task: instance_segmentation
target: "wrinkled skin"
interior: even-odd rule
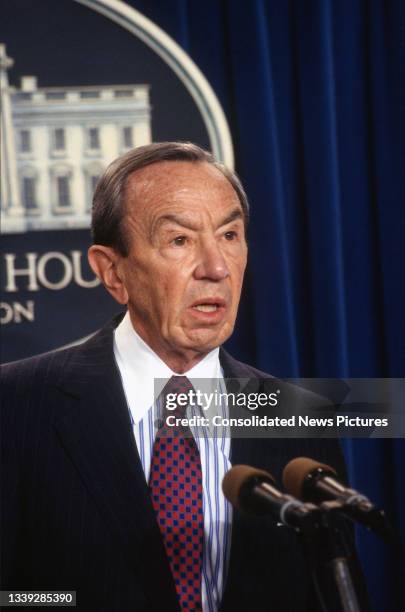
[[[124,257],[108,247],[96,245],[89,249],[89,259],[93,269],[116,300],[122,304],[127,304],[133,326],[145,342],[177,373],[186,372],[211,350],[226,341],[233,331],[239,302],[247,256],[247,250],[242,209],[237,195],[232,186],[219,170],[207,163],[179,162],[158,162],[135,172],[128,179],[126,194],[126,212],[123,227],[130,244],[128,257]],[[211,306],[202,306],[204,313],[192,306],[206,304]]]

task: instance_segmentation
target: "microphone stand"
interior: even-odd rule
[[[301,531],[301,537],[304,543],[304,547],[311,562],[315,589],[323,612],[361,612],[352,575],[349,564],[350,550],[345,533],[347,526],[346,518],[342,518],[340,513],[342,506],[340,502],[334,501],[323,502],[319,507],[323,512],[321,525],[310,531]],[[321,583],[327,584],[322,591]],[[341,607],[336,607],[339,602]]]

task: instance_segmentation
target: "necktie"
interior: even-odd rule
[[[201,610],[201,586],[203,543],[204,535],[202,477],[200,455],[195,441],[188,426],[172,427],[166,425],[166,418],[169,414],[177,418],[185,418],[186,406],[180,406],[176,401],[176,408],[172,411],[166,411],[166,399],[168,394],[187,393],[194,388],[185,376],[173,376],[168,382],[162,393],[164,405],[164,424],[157,432],[152,455],[149,485],[152,501],[163,538],[175,583],[181,609],[187,611]]]

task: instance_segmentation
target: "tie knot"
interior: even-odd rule
[[[188,397],[190,391],[195,391],[190,381],[186,376],[172,376],[164,387],[162,394],[164,401],[164,410],[174,410],[177,415],[183,416],[189,403],[187,400],[186,396]]]
[[[187,393],[194,388],[193,387],[189,379],[185,376],[174,375],[170,378],[165,387],[165,394],[170,393]]]

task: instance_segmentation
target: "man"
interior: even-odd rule
[[[246,229],[249,211],[246,196],[236,176],[195,145],[184,143],[159,143],[133,150],[115,161],[100,180],[93,201],[93,245],[89,250],[90,265],[113,297],[128,310],[82,345],[8,365],[4,368],[3,531],[2,589],[76,590],[78,609],[103,611],[248,610],[296,611],[317,609],[309,572],[295,533],[267,518],[250,519],[231,509],[221,493],[221,479],[232,464],[247,464],[267,469],[279,478],[284,465],[295,456],[308,455],[344,470],[338,445],[333,441],[278,440],[237,438],[181,438],[168,447],[155,425],[158,400],[153,397],[153,378],[188,385],[190,379],[265,379],[269,377],[233,359],[221,347],[233,331],[247,258]],[[180,539],[191,525],[189,539]]]

